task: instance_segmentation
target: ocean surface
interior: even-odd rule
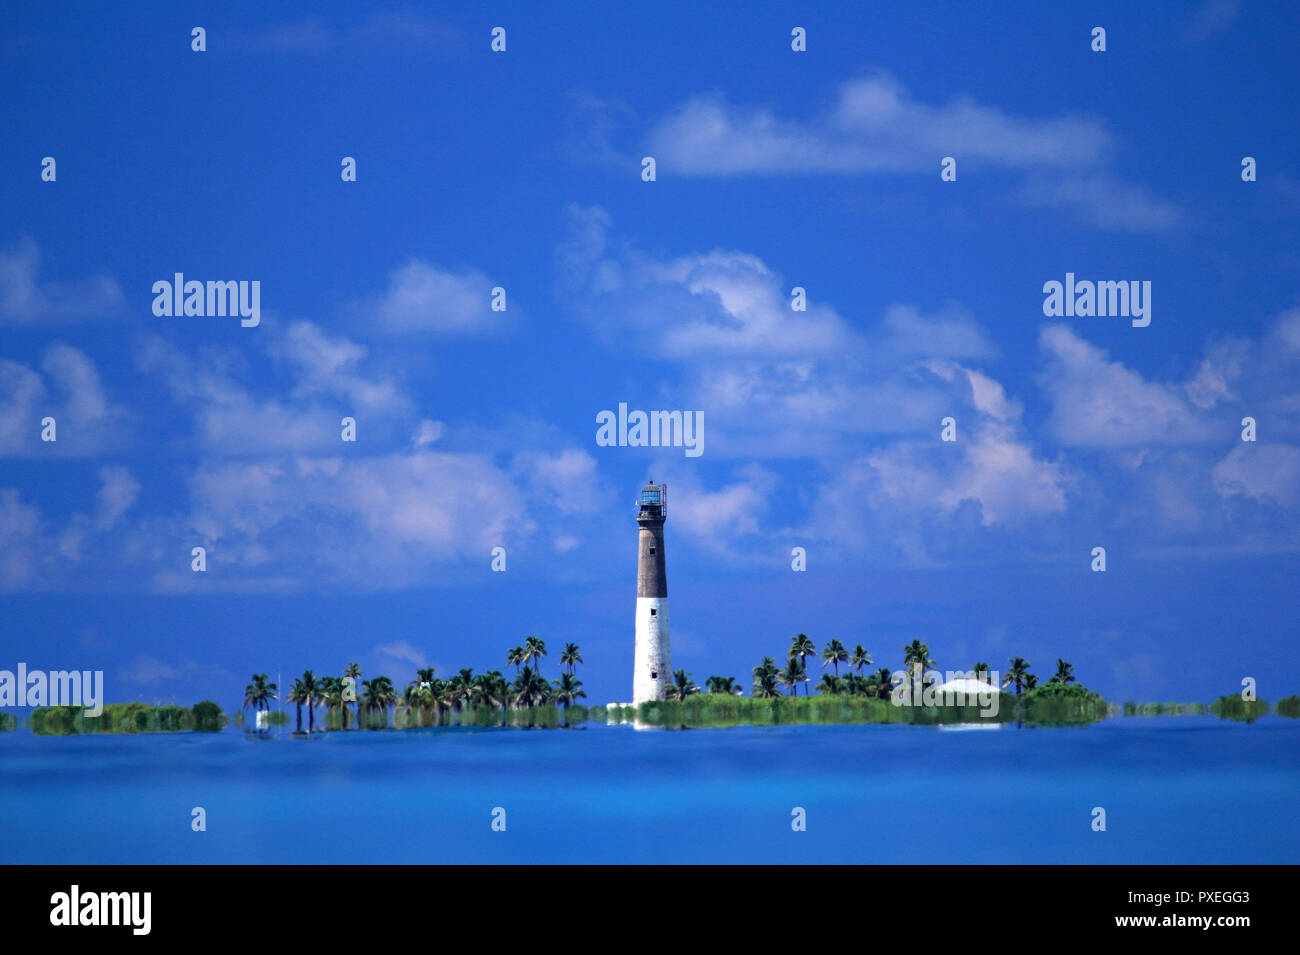
[[[1251,725],[1187,716],[1111,719],[1087,728],[962,730],[901,726],[806,726],[669,731],[589,724],[570,730],[442,729],[254,737],[242,731],[127,736],[35,737],[25,728],[0,735],[0,863],[818,863],[1300,863],[1300,721],[1268,716]],[[206,831],[191,830],[194,807],[206,810]],[[1092,830],[1095,807],[1105,808],[1106,831]],[[806,831],[791,829],[796,806],[806,813]],[[495,808],[504,809],[505,832],[491,829]]]

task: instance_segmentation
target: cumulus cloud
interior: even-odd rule
[[[954,156],[962,163],[1008,170],[1023,177],[1018,193],[1021,201],[1037,207],[1066,209],[1099,227],[1138,232],[1163,231],[1186,223],[1186,216],[1175,204],[1153,197],[1145,187],[1121,180],[1112,168],[1116,145],[1109,128],[1094,118],[1072,115],[1049,117],[1018,116],[960,94],[939,105],[919,101],[896,77],[884,72],[844,81],[829,104],[817,114],[798,118],[780,116],[761,106],[735,106],[718,94],[693,96],[664,116],[646,135],[646,153],[655,156],[662,174],[696,176],[799,174],[895,174],[936,175],[939,157]]]
[[[1215,465],[1212,472],[1213,488],[1222,497],[1240,496],[1261,502],[1270,501],[1292,509],[1300,503],[1300,448],[1284,445],[1251,444],[1243,443]]]
[[[277,387],[254,386],[253,373],[241,355],[211,349],[191,356],[157,336],[142,337],[134,351],[137,369],[162,380],[172,397],[192,412],[196,440],[204,450],[238,456],[256,456],[270,453],[336,450],[340,447],[341,417],[357,417],[359,434],[367,440],[390,438],[403,428],[412,402],[390,374],[367,370],[369,350],[345,338],[330,336],[312,322],[294,322],[277,338],[272,336],[267,349],[290,373]]]
[[[420,423],[412,437],[412,448],[418,450],[429,446],[437,442],[442,436],[445,429],[443,423],[429,419],[424,419]]]
[[[670,171],[696,175],[724,175],[737,173],[926,171],[933,173],[939,156],[954,155],[1014,168],[1044,166],[1069,169],[1096,163],[1111,149],[1111,135],[1095,120],[1070,116],[1042,119],[1015,116],[960,95],[939,107],[919,101],[893,76],[884,73],[843,82],[833,102],[821,115],[802,119],[784,119],[763,108],[733,106],[718,96],[695,96],[670,112],[649,134],[649,151]]]
[[[8,359],[0,359],[0,457],[41,454],[55,456],[81,456],[121,447],[125,418],[121,410],[111,405],[94,363],[82,350],[57,341],[44,351],[40,371]],[[41,441],[42,419],[54,417],[56,441]]]
[[[636,347],[684,370],[685,380],[661,398],[672,406],[706,410],[711,454],[809,455],[831,451],[846,434],[900,433],[935,423],[948,401],[947,390],[924,368],[928,359],[987,359],[997,351],[979,325],[957,304],[931,314],[903,303],[888,307],[882,319],[861,329],[815,296],[804,313],[790,308],[790,284],[757,256],[736,250],[715,250],[665,259],[643,254],[627,243],[614,244],[610,217],[600,208],[570,208],[573,232],[559,253],[567,284],[581,316],[610,348]]]
[[[66,282],[41,282],[38,277],[41,260],[40,249],[31,237],[23,237],[11,250],[0,253],[0,323],[27,325],[102,318],[121,312],[126,304],[123,294],[115,279],[105,276]]]
[[[668,507],[675,530],[692,538],[695,544],[713,552],[737,557],[736,544],[745,538],[765,531],[764,522],[768,517],[770,498],[777,484],[776,474],[758,464],[752,463],[735,468],[730,478],[712,486],[691,469],[678,465],[670,465],[663,474],[663,483],[668,485]]]
[[[295,580],[298,586],[345,580],[359,587],[383,589],[435,583],[450,565],[485,562],[493,546],[527,538],[536,528],[525,512],[525,499],[507,473],[483,455],[423,452],[352,459],[300,458],[204,464],[196,469],[189,482],[191,509],[187,522],[209,547],[209,577],[245,578],[265,573]]]
[[[482,273],[473,269],[451,270],[417,259],[413,259],[389,273],[386,289],[375,296],[352,303],[348,310],[370,329],[394,336],[416,336],[452,333],[469,334],[493,332],[503,328],[508,314],[517,314],[517,305],[508,301],[509,311],[495,313],[491,307],[492,290],[496,285]]]
[[[550,500],[552,506],[564,513],[592,513],[600,511],[613,500],[612,491],[604,485],[599,476],[596,461],[588,452],[570,448],[555,453],[535,452],[522,452],[515,457],[513,470],[539,497]]]
[[[12,488],[0,488],[0,589],[21,589],[36,582],[39,569],[39,559],[43,545],[41,539],[41,518],[38,508],[23,502],[19,490]]]
[[[1039,381],[1051,399],[1050,427],[1055,438],[1064,445],[1118,447],[1152,444],[1182,445],[1213,438],[1215,431],[1199,417],[1182,388],[1148,381],[1135,371],[1114,360],[1063,325],[1049,325],[1040,334],[1040,346],[1047,362]]]

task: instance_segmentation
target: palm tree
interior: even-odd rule
[[[1029,664],[1020,656],[1009,658],[1009,667],[1002,681],[1002,686],[1014,685],[1017,696],[1021,693],[1029,673]]]
[[[586,693],[582,689],[582,681],[578,679],[571,673],[562,673],[560,679],[553,682],[553,698],[564,707],[567,723],[567,711],[569,706],[578,699],[586,697]]]
[[[673,674],[673,681],[666,687],[665,698],[670,699],[684,700],[691,695],[699,692],[699,686],[694,683],[689,673],[683,669],[676,669]]]
[[[1073,671],[1073,665],[1058,657],[1058,662],[1056,674],[1049,679],[1049,683],[1067,684],[1076,681]]]
[[[706,679],[707,692],[711,693],[733,695],[741,695],[741,689],[737,684],[735,678],[719,676],[711,676]]]
[[[361,724],[361,708],[360,697],[355,693],[360,684],[360,679],[362,675],[362,669],[358,663],[354,662],[348,664],[343,673],[344,678],[350,678],[353,682],[351,686],[353,700],[357,707],[358,729]],[[343,704],[343,715],[342,728],[346,730],[347,712],[347,699]]]
[[[850,662],[857,672],[860,674],[863,667],[871,665],[873,661],[869,652],[859,643],[854,648],[850,658]]]
[[[479,700],[482,705],[494,707],[501,707],[503,718],[510,694],[506,679],[500,671],[492,670],[474,679],[478,685],[478,694]]]
[[[889,699],[893,689],[893,676],[889,668],[879,668],[875,674],[868,678],[868,683],[874,687],[874,695],[880,699]]]
[[[431,683],[435,676],[435,667],[417,668],[417,673],[416,682],[421,684],[426,683]]]
[[[340,678],[329,676],[322,676],[319,680],[319,700],[326,709],[327,725],[333,713],[342,705],[342,683]]]
[[[306,670],[300,679],[303,696],[302,702],[307,703],[309,720],[309,733],[314,731],[314,708],[318,705],[321,687],[312,670]]]
[[[436,678],[431,681],[428,689],[430,702],[434,712],[435,720],[440,723],[444,714],[450,711],[451,705],[449,686],[448,682]]]
[[[791,688],[792,695],[797,694],[797,686],[804,678],[804,671],[799,657],[792,652],[788,660],[786,668],[776,675],[781,685]]]
[[[516,674],[518,677],[520,665],[524,662],[524,649],[520,646],[516,646],[508,650],[506,660],[507,665],[514,665],[516,668]]]
[[[972,668],[972,672],[976,681],[982,681],[986,680],[985,674],[989,673],[990,667],[987,662],[976,662]]]
[[[562,665],[568,666],[571,674],[575,672],[576,664],[584,662],[580,652],[580,647],[575,643],[570,642],[565,644],[560,656],[560,661]]]
[[[816,656],[816,649],[811,639],[805,633],[799,633],[793,638],[789,653],[790,657],[798,657],[801,670],[806,671],[806,657],[811,656]]]
[[[778,686],[779,672],[772,657],[764,657],[760,665],[752,669],[753,679],[752,695],[756,698],[772,698],[781,696]]]
[[[386,729],[388,725],[388,708],[398,702],[398,695],[389,677],[380,676],[363,683],[366,710],[371,712],[378,711],[381,717],[381,726]]]
[[[1038,681],[1037,676],[1031,673],[1027,673],[1025,676],[1025,688],[1027,692],[1036,688]]]
[[[458,711],[471,704],[471,692],[474,676],[471,668],[462,668],[448,683],[448,690],[452,700],[453,709]]]
[[[428,684],[412,681],[404,687],[402,702],[409,717],[415,715],[418,725],[423,725],[423,714],[427,707],[427,699],[429,695]]]
[[[550,696],[550,685],[533,667],[525,665],[510,688],[514,700],[517,705],[532,708],[539,704],[546,702]]]
[[[930,658],[928,645],[915,638],[911,644],[904,647],[904,660],[905,668],[910,666],[913,672],[914,686],[914,691],[919,693],[924,684],[924,673],[926,668],[931,668],[937,665],[935,661]]]
[[[296,705],[296,732],[301,734],[301,715],[302,705],[307,699],[306,692],[301,679],[295,679],[288,694],[286,696],[286,701]]]
[[[815,688],[819,693],[824,693],[835,695],[843,693],[845,689],[843,681],[835,674],[824,674],[821,680]]]
[[[249,705],[253,705],[256,712],[269,708],[269,702],[276,699],[277,684],[268,682],[268,674],[254,674],[245,688],[244,709]]]
[[[538,636],[530,636],[526,637],[523,653],[523,661],[526,665],[531,662],[535,669],[540,670],[540,660],[547,654],[545,643]]]
[[[838,677],[838,663],[849,661],[849,655],[842,643],[837,639],[831,639],[823,650],[821,656],[823,669],[829,663],[833,663],[835,668],[835,673]]]

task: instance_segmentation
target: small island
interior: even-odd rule
[[[1205,715],[1250,723],[1271,712],[1300,719],[1300,695],[1286,696],[1275,705],[1230,694],[1210,703],[1112,703],[1079,683],[1069,662],[1058,658],[1054,674],[1041,684],[1024,657],[1013,656],[1001,677],[984,661],[942,676],[927,644],[915,639],[903,648],[901,669],[872,668],[872,654],[859,644],[850,650],[833,638],[820,649],[801,632],[793,637],[782,667],[769,655],[753,668],[749,696],[734,677],[711,675],[701,688],[683,668],[673,671],[659,700],[590,706],[579,703],[587,697],[576,668],[584,662],[580,646],[570,642],[560,651],[558,676],[543,675],[546,642],[534,634],[504,654],[512,678],[498,669],[479,673],[465,667],[444,680],[431,668],[419,668],[400,694],[386,674],[366,679],[359,663],[349,663],[336,677],[307,670],[294,680],[281,700],[278,686],[266,673],[254,674],[244,689],[242,708],[227,714],[212,700],[191,707],[137,702],[106,704],[100,717],[90,717],[78,706],[39,707],[33,710],[28,723],[33,734],[219,732],[230,724],[258,737],[290,722],[290,712],[272,707],[277,701],[293,705],[291,739],[332,732],[428,729],[459,726],[575,729],[589,722],[680,729],[807,724],[834,725],[875,724],[1064,727],[1088,725],[1110,717]],[[17,729],[20,721],[4,713],[0,731]],[[812,686],[809,661],[820,661],[821,678]]]

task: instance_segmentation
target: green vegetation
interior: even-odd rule
[[[729,694],[704,693],[693,695],[684,700],[651,701],[635,706],[616,706],[608,709],[607,718],[614,722],[638,722],[653,726],[703,728],[745,725],[781,725],[801,723],[834,724],[893,724],[906,723],[924,725],[964,722],[1004,722],[1015,718],[1014,704],[1000,707],[997,716],[981,717],[979,706],[922,707],[898,706],[885,699],[825,694],[802,697],[740,697]],[[1009,694],[1003,694],[1002,704],[1012,700]]]
[[[1300,717],[1300,695],[1292,695],[1283,698],[1276,703],[1276,713],[1280,716],[1294,719]]]
[[[204,732],[218,732],[226,725],[226,716],[218,704],[212,701],[201,701],[192,708],[192,728],[197,731]]]
[[[710,693],[696,694],[683,699],[646,702],[637,706],[611,706],[607,715],[612,722],[638,722],[653,726],[701,728],[747,725],[781,725],[801,723],[832,724],[899,724],[932,725],[959,723],[1024,723],[1040,725],[1069,725],[1095,722],[1107,716],[1107,702],[1099,695],[1076,684],[1047,684],[1019,697],[1003,691],[1000,695],[997,713],[985,716],[978,705],[903,706],[887,698],[839,693],[823,693],[813,696],[738,697],[731,694]]]
[[[579,645],[567,642],[557,658],[561,669],[558,678],[551,681],[541,674],[542,663],[548,654],[546,643],[536,635],[528,635],[522,645],[508,649],[505,662],[516,669],[513,681],[497,669],[478,674],[464,667],[448,679],[439,679],[433,667],[417,668],[416,677],[400,694],[391,679],[383,674],[363,681],[360,665],[350,662],[340,677],[316,676],[310,669],[294,681],[284,700],[296,706],[296,731],[302,733],[304,709],[308,733],[325,730],[412,728],[453,725],[561,727],[588,720],[591,711],[579,704],[587,695],[575,670],[583,661]],[[267,708],[276,697],[276,685],[268,682],[266,674],[255,674],[245,689],[244,707],[253,706],[256,712]],[[676,690],[687,695],[698,690],[687,674],[680,670]],[[270,712],[271,723],[283,723],[288,717],[282,712]],[[315,710],[324,707],[324,719],[318,728]]]
[[[1076,724],[1098,722],[1108,715],[1108,702],[1098,694],[1075,682],[1059,681],[1054,677],[1049,683],[1029,690],[1016,699],[1017,716],[1019,721],[1038,724]]]
[[[212,708],[223,721],[225,716],[215,704],[206,701],[192,709],[171,704],[156,706],[138,702],[128,703],[106,704],[98,717],[86,716],[84,708],[79,706],[38,707],[32,711],[30,723],[32,732],[38,735],[56,735],[60,736],[97,733],[139,733],[187,731],[199,728],[200,720],[206,726],[212,724]]]
[[[1211,711],[1211,705],[1204,703],[1180,703],[1176,702],[1160,703],[1139,703],[1128,701],[1123,704],[1121,713],[1125,716],[1170,716],[1193,715],[1208,715]]]
[[[17,728],[18,724],[17,718],[10,714],[6,713],[0,713],[0,732],[4,732],[11,731]]]
[[[1261,716],[1266,715],[1269,711],[1268,702],[1261,700],[1248,701],[1242,699],[1240,695],[1223,695],[1211,705],[1211,712],[1221,719],[1227,719],[1252,723]]]
[[[430,726],[547,728],[560,728],[605,718],[604,707],[589,708],[581,705],[562,706],[555,703],[548,703],[536,707],[504,710],[488,705],[469,706],[457,711],[444,714],[436,724],[421,721],[419,712],[401,708],[394,712],[393,727],[399,729],[426,728]]]

